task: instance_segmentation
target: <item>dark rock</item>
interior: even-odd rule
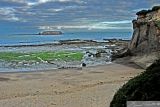
[[[132,55],[129,49],[127,49],[123,51],[112,55],[112,59],[111,57],[112,61],[113,61],[118,58],[124,58],[122,57],[132,56]]]
[[[82,63],[82,67],[86,67],[86,64],[84,63]]]
[[[61,35],[63,33],[60,31],[42,31],[44,32],[40,32],[39,35]]]
[[[95,55],[95,57],[101,57],[101,53],[99,52],[98,51]]]

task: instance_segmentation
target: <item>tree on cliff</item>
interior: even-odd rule
[[[147,10],[142,10],[136,13],[136,15],[145,15],[150,12],[156,11],[160,9],[160,6],[155,6],[150,10],[151,9]]]
[[[136,15],[146,15],[148,12],[148,10],[142,10],[138,12],[137,11]]]
[[[152,11],[156,11],[160,9],[160,6],[154,6],[152,9]]]

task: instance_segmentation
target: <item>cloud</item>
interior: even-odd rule
[[[126,30],[126,29],[130,30],[131,28],[131,22],[129,21],[116,21],[114,22],[100,22],[92,23],[84,25],[81,24],[77,25],[65,25],[51,26],[39,26],[38,28],[41,30],[57,30],[72,29],[81,29],[96,30],[103,30],[114,29],[116,30],[121,29]],[[128,24],[126,25],[121,25],[123,24]]]
[[[123,21],[119,21],[107,22],[102,22],[100,23],[107,24],[122,24],[131,23],[131,20],[125,20]]]
[[[30,6],[39,5],[40,4],[44,4],[50,2],[63,2],[63,3],[67,2],[71,2],[80,3],[81,4],[82,3],[86,3],[84,1],[80,0],[39,0],[35,2],[31,2],[29,1],[26,3]]]
[[[41,3],[52,2],[71,2],[84,3],[84,1],[80,0],[40,0],[37,2]]]
[[[16,21],[17,21],[21,20],[17,17],[16,16],[14,12],[15,12],[15,9],[11,8],[0,8],[0,17],[1,15],[0,20]]]
[[[82,3],[86,3],[84,1],[80,0],[1,0],[0,2],[5,2],[10,4],[11,3],[23,4],[24,5],[33,6],[43,4],[50,2],[60,2],[64,3],[69,2]]]
[[[1,1],[12,2],[21,3],[25,3],[27,1],[25,0],[3,0]]]
[[[26,25],[35,26],[39,26],[38,29],[50,29],[52,30],[57,29],[61,29],[63,30],[68,29],[72,29],[79,30],[77,29],[91,30],[95,30],[118,29],[132,29],[131,22],[136,16],[135,14],[138,10],[143,9],[147,9],[151,7],[155,4],[160,2],[159,0],[140,0],[142,1],[134,0],[81,0],[0,0],[0,16],[1,14],[0,20],[2,20],[9,24],[5,26],[9,26],[11,21],[14,22],[18,23],[22,26]]]
[[[54,9],[48,9],[48,11],[53,12],[59,12],[65,10],[62,8],[56,8]]]

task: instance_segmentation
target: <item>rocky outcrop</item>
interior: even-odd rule
[[[149,53],[153,52],[158,51],[160,50],[160,6],[156,6],[151,9],[153,10],[143,10],[139,12],[137,12],[137,19],[132,21],[133,23],[133,30],[134,30],[133,34],[132,39],[129,45],[129,50],[134,54],[145,53]]]
[[[39,35],[61,35],[63,33],[60,31],[42,31],[44,32],[40,32]]]

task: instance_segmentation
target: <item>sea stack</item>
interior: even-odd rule
[[[42,31],[44,32],[40,32],[39,35],[61,35],[63,33],[60,31]]]

